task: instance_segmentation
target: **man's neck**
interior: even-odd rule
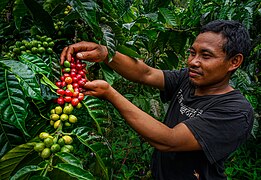
[[[221,86],[205,87],[196,87],[195,91],[195,95],[198,96],[212,95],[216,95],[225,94],[234,90],[234,88],[233,88],[228,84]]]

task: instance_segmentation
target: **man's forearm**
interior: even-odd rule
[[[119,74],[125,78],[131,81],[136,82],[141,82],[143,77],[148,73],[150,69],[149,68],[143,61],[134,59],[130,57],[125,55],[118,52],[117,51],[111,62],[107,62],[109,61],[107,59],[105,62],[108,66],[114,70]]]
[[[124,97],[115,90],[114,89],[113,95],[111,95],[107,98],[114,106],[120,113],[122,116],[130,126],[142,136],[152,145],[157,148],[163,148],[168,149],[168,145],[172,143],[168,142],[170,138],[169,137],[172,133],[173,131],[168,127],[162,123],[138,108],[130,102]]]

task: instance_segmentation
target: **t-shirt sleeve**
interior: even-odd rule
[[[228,107],[224,106],[219,108],[217,107],[212,108],[200,115],[196,117],[185,120],[184,122],[187,126],[190,129],[201,146],[210,163],[214,163],[224,158],[226,158],[242,144],[248,137],[251,133],[251,131],[253,124],[253,111],[251,107],[242,108],[235,111],[235,108]],[[244,110],[248,109],[249,111]]]
[[[174,71],[167,70],[163,70],[164,78],[164,90],[160,92],[160,96],[163,103],[167,102],[171,100],[175,92],[179,86],[187,71],[186,69],[183,69],[179,70],[172,70]]]

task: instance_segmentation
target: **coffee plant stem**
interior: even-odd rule
[[[40,175],[44,177],[47,175],[48,171],[48,170],[51,166],[52,165],[52,161],[53,157],[52,157],[48,160],[45,161],[49,163],[46,163],[46,164],[41,174]]]

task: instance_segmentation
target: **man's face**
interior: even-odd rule
[[[196,39],[190,49],[190,54],[188,58],[189,75],[190,81],[198,87],[212,87],[223,85],[226,83],[228,83],[229,75],[230,60],[225,60],[226,55],[222,48],[225,41],[226,41],[221,34],[219,34],[212,32],[206,32],[198,35]]]

